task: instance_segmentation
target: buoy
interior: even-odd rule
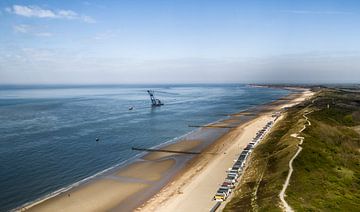
[[[99,138],[96,138],[97,143],[99,140]]]
[[[133,109],[132,105],[130,108],[129,106],[129,110],[133,110]]]

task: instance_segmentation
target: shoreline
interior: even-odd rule
[[[224,135],[224,138],[218,140],[211,148],[219,148],[226,153],[219,156],[208,158],[200,156],[172,181],[150,200],[137,209],[137,211],[210,211],[216,202],[211,200],[219,186],[225,177],[227,168],[232,166],[233,160],[239,155],[241,151],[248,143],[256,133],[260,129],[264,126],[266,122],[270,120],[273,113],[294,105],[300,103],[313,94],[308,90],[302,90],[301,95],[296,95],[299,93],[292,93],[285,97],[285,101],[281,104],[273,106],[270,110],[259,113],[257,117],[244,124],[239,126],[234,130]],[[273,103],[284,101],[284,100],[278,100]],[[222,204],[220,210],[226,205]],[[231,197],[224,203],[226,203],[232,198]],[[267,107],[271,107],[271,102]],[[278,120],[282,120],[280,116]]]
[[[137,172],[132,172],[129,177],[119,173],[123,167],[113,171],[105,170],[98,174],[100,177],[92,176],[90,180],[75,183],[68,187],[58,190],[59,192],[50,194],[42,198],[30,203],[14,209],[15,210],[34,210],[38,211],[45,210],[55,210],[65,205],[75,205],[73,195],[79,198],[76,203],[79,207],[72,208],[67,206],[68,209],[77,210],[91,210],[100,208],[94,204],[91,208],[81,206],[80,202],[95,201],[100,205],[104,204],[104,207],[99,209],[108,210],[113,209],[132,210],[142,206],[139,202],[143,203],[156,196],[165,188],[185,172],[193,167],[202,156],[207,157],[210,155],[202,154],[198,157],[186,157],[177,154],[161,153],[144,153],[131,163],[127,164],[125,167],[131,166],[139,162],[142,169],[152,167],[140,164],[146,163],[138,160],[151,161],[155,161],[155,164],[167,159],[182,160],[186,161],[176,167],[176,163],[169,166],[163,170],[164,173],[170,172],[173,174],[165,174],[168,176],[159,176],[149,180],[139,175],[139,172],[145,171],[137,168]],[[283,99],[284,98],[286,102],[289,95],[295,95],[298,93],[294,92],[277,100],[275,100],[264,105],[260,105],[252,107],[238,113],[229,115],[226,119],[207,124],[215,126],[211,131],[216,134],[207,136],[213,137],[217,134],[221,134],[220,137],[216,137],[210,141],[206,142],[201,146],[197,145],[193,146],[189,145],[189,139],[169,141],[158,146],[160,148],[167,148],[172,146],[176,150],[192,150],[197,149],[206,152],[213,151],[215,147],[219,145],[219,140],[225,140],[223,139],[234,130],[226,130],[217,128],[215,125],[220,123],[234,124],[231,120],[235,120],[235,124],[236,128],[245,125],[260,116],[261,111],[265,108]],[[110,188],[118,186],[116,196],[116,198],[110,195],[108,199],[98,203],[99,195],[84,195],[85,191],[96,194],[99,189],[96,183]],[[119,186],[118,183],[109,182],[109,180],[124,180],[129,182],[124,183]],[[127,191],[124,187],[128,186],[133,184],[133,193]],[[132,203],[132,206],[124,207],[120,206],[122,202]],[[250,116],[243,114],[255,109],[255,112]],[[154,189],[146,190],[149,186],[149,184],[153,184]],[[140,193],[140,200],[134,201],[134,197],[138,198]],[[151,171],[156,171],[163,168],[160,165],[157,170],[148,170]],[[112,192],[104,191],[108,196]],[[109,172],[115,174],[108,176],[107,173]],[[119,194],[127,193],[120,198]],[[183,142],[186,141],[186,145],[180,145]],[[126,177],[136,179],[132,181]],[[245,121],[240,118],[246,117]],[[159,182],[161,178],[166,178]],[[206,126],[203,131],[207,130]],[[145,189],[145,193],[141,192]]]

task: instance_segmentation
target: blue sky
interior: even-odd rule
[[[283,1],[262,0],[212,1],[161,0],[97,1],[10,1],[2,0],[0,6],[0,84],[33,83],[179,83],[206,82],[360,82],[360,1],[323,0]]]

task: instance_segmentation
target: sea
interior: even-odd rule
[[[231,114],[246,110],[250,108],[270,102],[289,94],[287,90],[270,88],[254,87],[242,84],[167,84],[163,85],[8,85],[0,86],[0,211],[7,211],[15,208],[73,184],[95,176],[105,170],[131,163],[140,154],[130,148],[134,147],[151,148],[177,139],[193,130],[189,125],[204,125],[222,119]],[[156,98],[160,99],[165,105],[158,107],[152,107],[147,90],[153,90]]]

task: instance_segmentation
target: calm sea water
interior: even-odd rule
[[[121,163],[135,156],[138,152],[132,151],[131,146],[150,147],[155,146],[180,136],[192,130],[188,125],[201,125],[221,119],[227,114],[238,112],[253,106],[266,103],[286,95],[289,91],[263,88],[251,88],[244,85],[141,85],[137,86],[56,86],[52,87],[40,86],[29,86],[25,87],[7,86],[0,86],[0,211],[5,211],[21,205],[95,174],[103,170]],[[155,90],[155,95],[165,103],[163,107],[151,108],[149,98],[146,92],[147,88]],[[131,106],[135,108],[131,111],[127,108]],[[97,137],[100,141],[96,142]]]

